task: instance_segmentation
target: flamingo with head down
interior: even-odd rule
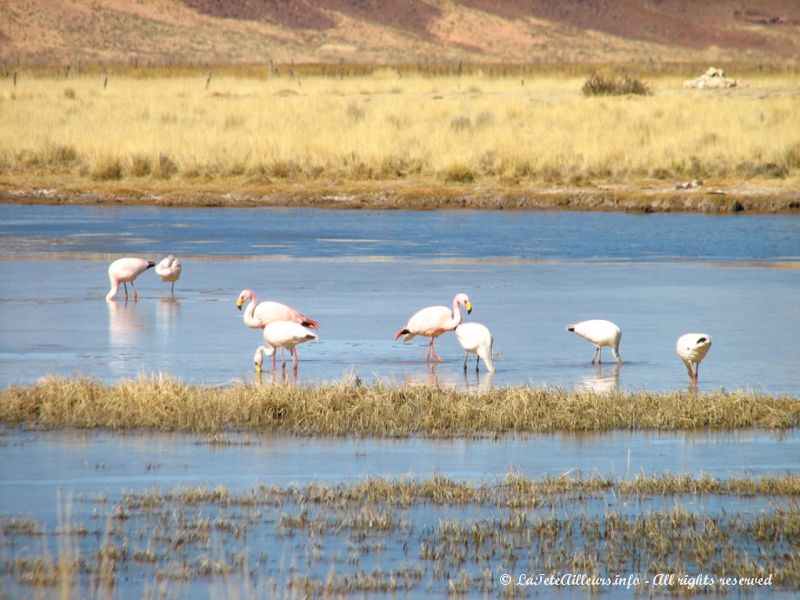
[[[459,293],[453,298],[452,309],[444,306],[433,306],[422,309],[412,316],[404,327],[396,334],[394,339],[398,339],[403,336],[403,342],[407,342],[417,335],[431,337],[426,354],[426,363],[432,358],[438,363],[442,359],[436,354],[434,346],[435,340],[441,334],[455,329],[462,323],[462,315],[459,306],[464,306],[468,314],[472,312],[472,306],[467,294]]]
[[[593,355],[591,363],[601,364],[601,359],[602,347],[610,347],[611,351],[618,363],[623,362],[619,353],[619,349],[621,338],[621,330],[616,324],[607,320],[591,319],[567,326],[567,330],[575,333],[584,338],[595,346],[595,351]]]
[[[706,355],[712,343],[711,336],[704,333],[688,333],[679,337],[676,343],[676,351],[686,367],[691,382],[695,387],[698,383],[699,371],[699,365]]]
[[[278,321],[290,321],[309,328],[319,329],[320,324],[316,321],[287,305],[272,301],[257,302],[256,293],[249,289],[243,289],[237,299],[236,307],[241,310],[244,303],[250,301],[244,312],[243,321],[248,327],[262,329],[270,323]]]
[[[111,286],[106,298],[107,301],[111,301],[117,293],[120,282],[124,287],[126,300],[128,299],[127,282],[130,282],[134,291],[134,300],[138,302],[138,295],[133,282],[139,275],[151,267],[155,266],[155,262],[133,257],[124,257],[116,260],[112,262],[108,269],[108,275]]]
[[[475,370],[479,371],[479,358],[483,360],[489,372],[495,372],[492,355],[493,349],[493,337],[489,329],[481,323],[464,323],[455,328],[455,333],[457,338],[462,347],[465,351],[464,368],[465,373],[467,370],[467,360],[470,353],[476,354],[476,363]]]
[[[285,348],[289,348],[295,368],[299,362],[299,357],[296,350],[296,346],[307,341],[318,339],[318,335],[306,327],[292,321],[276,321],[268,324],[264,327],[263,336],[266,345],[258,347],[254,356],[254,363],[257,375],[261,373],[263,362],[263,355],[272,356],[274,369],[276,365],[276,348],[282,348],[282,361],[285,365]]]

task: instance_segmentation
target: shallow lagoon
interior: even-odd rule
[[[800,311],[796,309],[800,283],[795,262],[800,256],[800,217],[471,212],[321,211],[302,209],[171,209],[1,206],[0,289],[0,384],[27,383],[47,373],[91,375],[108,381],[156,371],[170,373],[185,380],[216,385],[252,377],[252,354],[261,341],[260,332],[245,328],[233,303],[242,287],[253,288],[261,298],[287,302],[323,323],[320,342],[299,347],[301,362],[296,379],[300,384],[331,381],[355,374],[363,380],[414,381],[473,386],[524,384],[574,388],[675,390],[686,386],[685,370],[673,351],[676,336],[687,331],[710,332],[715,342],[701,369],[701,389],[750,389],[760,392],[797,394],[800,389]],[[498,371],[493,378],[462,374],[462,352],[453,336],[445,335],[436,345],[445,361],[433,369],[424,366],[424,340],[404,345],[391,339],[415,310],[431,304],[449,304],[457,290],[469,293],[475,310],[467,319],[485,323],[494,332]],[[140,302],[105,302],[107,263],[118,256],[139,255],[157,259],[171,252],[181,257],[185,268],[174,297],[152,271],[138,280]],[[623,366],[591,367],[592,346],[564,330],[567,324],[587,318],[608,318],[621,325]],[[269,380],[296,380],[291,369],[265,374]]]

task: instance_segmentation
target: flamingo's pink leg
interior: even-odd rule
[[[435,337],[431,337],[430,348],[431,356],[435,361],[436,362],[441,362],[441,359],[435,351],[434,343],[436,338]]]
[[[293,359],[293,363],[296,367],[299,362],[299,356],[298,356],[296,348],[291,348],[291,352]]]

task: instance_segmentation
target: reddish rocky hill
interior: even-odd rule
[[[1,0],[0,5],[0,59],[7,64],[64,64],[71,61],[167,63],[339,62],[389,63],[426,61],[511,62],[599,62],[748,60],[753,61],[796,61],[800,56],[800,3],[795,0],[639,0],[119,0]]]

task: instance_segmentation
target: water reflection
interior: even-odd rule
[[[180,313],[180,302],[175,296],[162,296],[159,302],[156,306],[156,328],[162,341],[169,342],[174,342],[176,338],[176,323]]]
[[[440,387],[440,378],[436,370],[438,365],[437,363],[426,363],[423,368],[424,370],[406,373],[403,378],[403,384],[420,385],[427,385],[438,388]]]
[[[621,363],[615,363],[610,368],[606,365],[600,364],[595,365],[593,376],[582,377],[577,387],[578,389],[601,394],[616,392],[619,387],[619,375],[621,367]]]
[[[464,385],[466,389],[475,391],[476,393],[481,394],[491,391],[493,387],[494,372],[490,371],[481,372],[476,370],[474,373],[474,377],[468,370],[464,370]],[[474,383],[471,382],[474,378]]]
[[[110,300],[106,302],[109,310],[109,343],[112,349],[129,348],[139,346],[143,339],[143,335],[146,328],[137,302]]]
[[[298,364],[292,364],[287,368],[286,362],[279,366],[274,366],[269,370],[266,384],[270,385],[281,384],[296,384],[298,379]],[[264,385],[264,370],[256,370],[254,378],[257,385]]]

